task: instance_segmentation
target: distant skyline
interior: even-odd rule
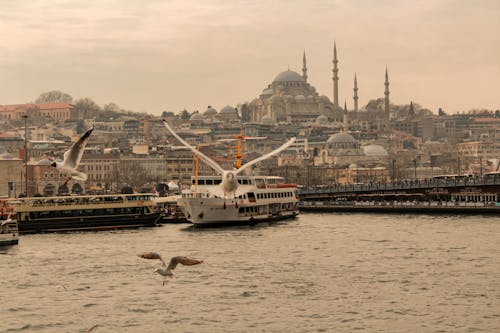
[[[43,92],[58,90],[71,94],[74,98],[89,97],[101,106],[112,101],[125,109],[159,115],[163,111],[197,110],[204,111],[209,104],[219,110],[225,106],[249,101],[258,96],[277,74],[289,68],[301,74],[303,50],[307,55],[308,81],[319,93],[333,99],[332,66],[334,40],[337,45],[339,64],[339,100],[353,109],[353,80],[356,72],[358,84],[359,106],[364,106],[371,99],[383,97],[385,68],[388,67],[392,104],[418,103],[436,113],[440,106],[450,114],[475,108],[500,109],[500,1],[496,0],[426,0],[404,1],[389,0],[329,1],[323,0],[269,1],[230,0],[208,1],[180,0],[152,0],[90,1],[54,0],[20,1],[0,0],[0,104],[15,104],[33,101]]]

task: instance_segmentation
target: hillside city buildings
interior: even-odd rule
[[[69,103],[32,103],[13,105],[0,105],[0,188],[0,196],[17,196],[28,191],[27,195],[117,191],[128,185],[140,190],[142,186],[148,190],[163,183],[189,184],[196,167],[196,161],[188,150],[182,148],[163,126],[162,119],[166,119],[186,141],[196,146],[226,168],[234,167],[234,137],[242,133],[246,136],[267,138],[263,140],[245,140],[243,160],[252,159],[275,148],[293,136],[297,137],[296,143],[277,157],[261,163],[253,172],[283,176],[290,182],[295,182],[304,186],[326,186],[334,184],[379,182],[425,179],[444,174],[479,174],[497,170],[500,157],[500,110],[449,114],[440,109],[433,112],[409,101],[407,105],[394,105],[390,100],[390,77],[388,68],[381,74],[381,98],[376,97],[363,107],[358,107],[359,90],[357,76],[345,81],[353,82],[352,108],[339,100],[340,69],[336,45],[334,45],[332,67],[332,98],[318,92],[307,72],[306,53],[303,54],[301,74],[289,69],[279,73],[250,101],[234,106],[225,106],[218,110],[210,105],[204,110],[175,114],[165,111],[161,117],[145,114],[106,112],[78,107]],[[89,175],[87,182],[69,181],[68,187],[62,185],[68,177],[50,166],[50,157],[60,158],[84,130],[91,125],[96,125],[82,161],[81,170]],[[211,169],[200,163],[198,169],[200,174],[212,173]]]

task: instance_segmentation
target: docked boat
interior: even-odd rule
[[[156,197],[154,200],[157,210],[163,213],[162,218],[159,223],[186,223],[188,222],[184,215],[180,210],[177,205],[177,200],[182,196],[178,195],[170,195],[172,196],[160,197]]]
[[[30,233],[60,231],[97,230],[149,226],[155,226],[161,218],[161,212],[157,211],[153,200],[153,194],[113,194],[111,195],[97,195],[29,198],[21,201],[14,206],[17,218],[20,233]]]
[[[214,194],[222,179],[216,176],[193,176],[191,188],[182,192],[182,198],[178,199],[177,204],[188,220],[197,226],[212,226],[228,224],[250,224],[254,223],[279,220],[296,217],[299,213],[299,200],[296,184],[286,184],[284,178],[275,176],[238,176],[238,182],[244,192],[233,198],[224,198]]]
[[[4,246],[17,245],[19,241],[18,224],[16,220],[12,218],[11,214],[8,214],[5,219],[0,219],[0,246]]]

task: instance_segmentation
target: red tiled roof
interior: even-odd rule
[[[73,105],[69,103],[27,103],[25,104],[4,105],[0,105],[0,111],[7,111],[24,110],[28,108],[33,107],[37,108],[41,110],[60,109],[69,109],[73,108]]]

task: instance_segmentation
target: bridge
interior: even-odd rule
[[[500,175],[493,177],[457,177],[453,179],[439,178],[424,180],[413,180],[385,183],[351,184],[327,186],[318,186],[299,190],[302,211],[366,211],[401,212],[448,212],[500,213]]]

